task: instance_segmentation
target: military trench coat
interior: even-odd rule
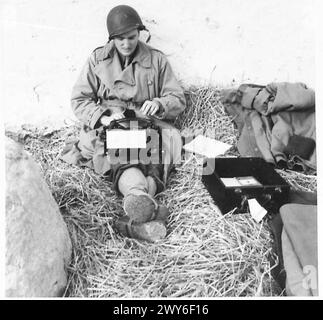
[[[238,89],[224,89],[221,93],[221,100],[226,110],[232,117],[237,126],[240,134],[237,145],[240,155],[247,157],[263,157],[266,161],[275,165],[305,171],[310,170],[316,170],[316,132],[315,109],[315,93],[313,89],[309,88],[303,83],[296,83],[283,82],[279,83],[271,83],[266,86],[251,84],[241,84]]]
[[[140,106],[147,100],[154,100],[161,106],[160,111],[155,116],[155,122],[163,129],[170,129],[162,131],[163,148],[169,161],[164,164],[163,180],[165,184],[173,164],[180,163],[182,143],[179,131],[172,126],[169,122],[174,119],[185,109],[186,103],[183,90],[176,79],[167,59],[163,53],[139,41],[135,54],[130,64],[123,69],[113,40],[102,47],[95,49],[90,56],[72,90],[71,104],[74,113],[83,125],[78,142],[67,144],[65,150],[63,150],[61,158],[68,163],[92,167],[97,174],[104,174],[112,168],[108,156],[104,154],[104,144],[99,137],[102,130],[100,119],[103,115],[109,115],[114,112],[122,112],[128,109],[135,110],[136,116],[144,117],[140,110]]]

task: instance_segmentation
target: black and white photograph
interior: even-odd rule
[[[114,300],[108,314],[112,317],[125,315],[146,318],[162,315],[199,315],[207,317],[213,300],[320,299],[319,275],[318,172],[318,136],[320,120],[315,106],[322,103],[318,96],[318,38],[319,0],[203,0],[197,1],[147,0],[1,0],[1,67],[4,170],[3,239],[4,299]],[[155,308],[148,307],[149,300],[155,302]]]

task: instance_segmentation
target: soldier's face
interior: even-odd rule
[[[139,32],[137,29],[133,30],[118,36],[114,38],[114,42],[116,47],[120,54],[124,56],[129,56],[135,51],[139,38]]]

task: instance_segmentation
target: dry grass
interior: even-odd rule
[[[90,169],[67,165],[59,159],[59,154],[63,147],[66,139],[77,136],[78,127],[67,127],[55,132],[44,132],[45,129],[25,128],[25,136],[21,137],[25,142],[25,149],[30,151],[41,167],[47,182],[60,208],[68,227],[73,245],[73,256],[68,271],[68,285],[64,296],[73,297],[135,298],[150,297],[178,297],[271,296],[281,295],[270,274],[271,268],[268,258],[272,253],[270,236],[266,222],[257,223],[247,214],[235,215],[231,213],[222,216],[201,182],[200,168],[202,159],[192,155],[186,158],[170,179],[166,190],[158,196],[158,200],[170,208],[171,213],[168,223],[168,233],[165,240],[152,244],[122,237],[113,230],[113,220],[122,214],[121,199],[117,197],[109,182],[98,176]],[[188,128],[201,130],[206,134],[227,143],[236,144],[236,133],[230,118],[226,115],[222,106],[218,99],[217,89],[206,87],[191,90],[188,94],[189,107],[175,124],[184,131]],[[316,190],[316,176],[308,176],[292,172],[279,172],[297,189]],[[230,154],[237,154],[234,149]]]

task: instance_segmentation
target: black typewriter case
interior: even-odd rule
[[[251,157],[245,158],[208,158],[204,160],[203,169],[202,182],[223,214],[225,214],[235,209],[233,213],[245,213],[249,211],[248,206],[248,199],[255,198],[271,215],[277,213],[282,205],[288,202],[290,186],[274,169],[273,165],[260,158],[255,158]],[[224,178],[248,177],[252,176],[261,184],[250,186],[226,186],[223,182]]]

